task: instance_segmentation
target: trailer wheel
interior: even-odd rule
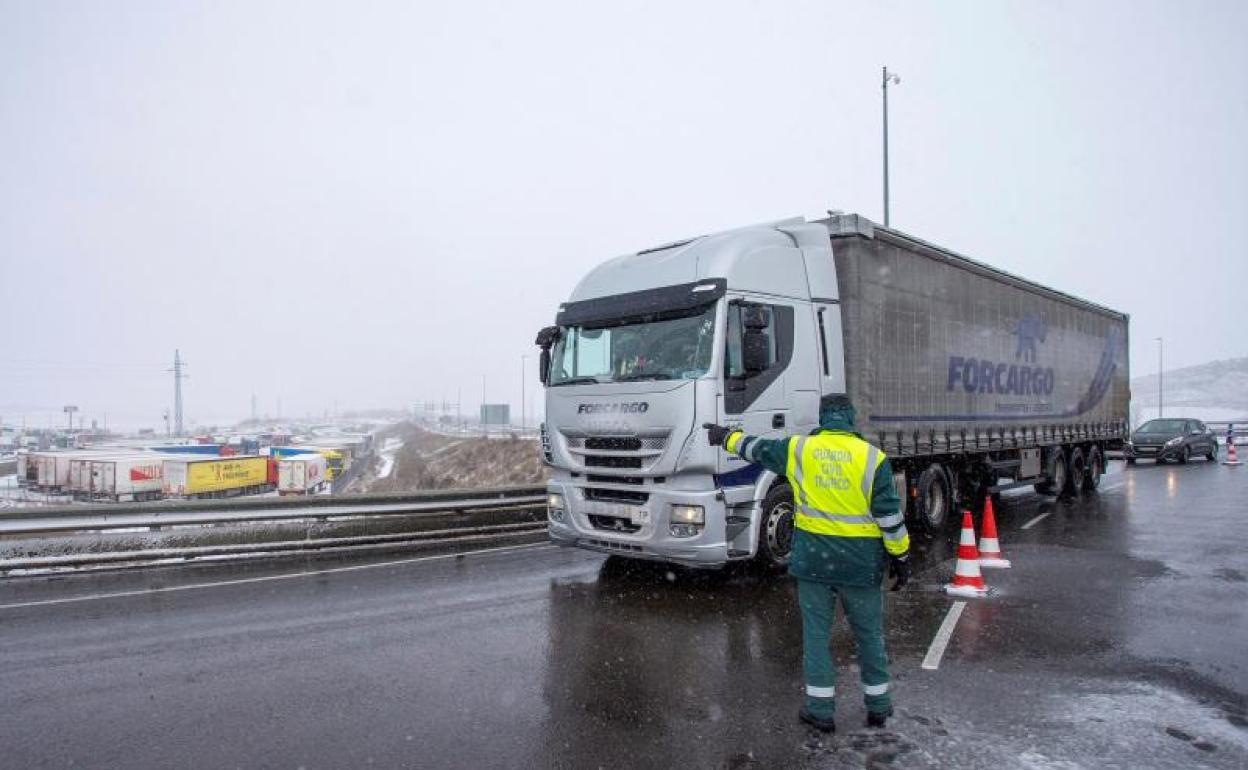
[[[1061,491],[1076,496],[1083,487],[1086,480],[1087,468],[1086,457],[1082,448],[1076,446],[1071,451],[1068,461],[1068,477],[1067,488]]]
[[[1068,481],[1068,468],[1064,450],[1060,447],[1056,447],[1051,453],[1047,469],[1048,480],[1035,485],[1035,489],[1039,494],[1060,496],[1065,492]]]
[[[918,524],[929,533],[935,534],[943,530],[950,519],[949,513],[953,503],[953,497],[948,477],[940,465],[933,463],[920,474],[917,490],[918,495],[915,501],[915,512]]]
[[[794,533],[794,507],[792,489],[788,483],[774,485],[763,501],[757,555],[758,562],[766,567],[779,570],[787,567],[792,553]]]
[[[1093,445],[1088,451],[1085,476],[1082,485],[1082,490],[1086,492],[1093,492],[1098,488],[1104,471],[1104,456],[1102,451],[1099,446]]]

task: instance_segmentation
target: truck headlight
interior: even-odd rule
[[[558,522],[563,522],[565,517],[565,502],[562,494],[553,492],[547,494],[548,516],[551,520]]]
[[[1183,437],[1179,436],[1172,439],[1166,442],[1165,446],[1169,447],[1178,445],[1183,442]]]
[[[685,505],[672,505],[670,520],[673,523],[701,525],[705,523],[705,514],[703,506]]]
[[[698,535],[703,528],[705,521],[705,512],[703,506],[685,505],[673,505],[671,509],[669,531],[673,537],[692,537]]]

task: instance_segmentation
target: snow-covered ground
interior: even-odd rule
[[[403,445],[403,439],[395,437],[390,437],[386,439],[384,444],[380,451],[380,464],[377,473],[377,479],[387,478],[393,469],[396,454]]]

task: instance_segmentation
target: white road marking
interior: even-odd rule
[[[1119,479],[1106,483],[1102,484],[1099,489],[1101,491],[1109,491],[1121,487],[1125,483],[1124,479],[1119,478]]]
[[[534,543],[516,546],[508,546],[374,563],[241,579],[126,591],[7,604],[0,604],[0,610],[55,605],[152,594],[257,583],[369,569],[456,558],[466,556],[541,548],[556,548],[551,543]]]
[[[924,670],[937,670],[957,622],[966,604],[966,601],[954,601],[937,632],[921,665]]]
[[[1023,530],[1027,530],[1052,514],[1051,511],[1039,515],[1022,525],[1020,529]]]

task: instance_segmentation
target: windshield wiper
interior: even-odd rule
[[[648,372],[644,373],[636,373],[616,378],[615,379],[616,382],[638,381],[651,379],[656,380],[669,380],[673,379],[671,375],[660,372]]]
[[[576,377],[556,383],[552,383],[549,387],[555,387],[567,385],[586,384],[599,384],[599,382],[596,378],[584,376],[582,377]]]

